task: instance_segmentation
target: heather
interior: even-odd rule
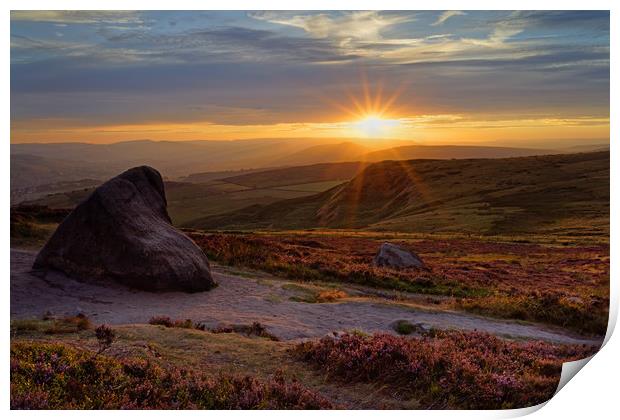
[[[253,377],[222,374],[209,377],[188,370],[171,367],[163,368],[146,360],[114,358],[62,344],[16,343],[11,346],[10,372],[12,409],[326,409],[334,407],[327,399],[307,389],[297,382],[288,382],[277,372],[268,379],[260,380]]]
[[[584,358],[596,352],[595,347],[575,346],[558,346],[541,342],[522,343],[507,341],[485,333],[473,332],[451,332],[432,331],[417,338],[398,337],[386,334],[368,335],[349,333],[336,337],[326,337],[320,340],[304,342],[296,346],[292,352],[294,356],[335,380],[344,383],[369,383],[383,386],[386,392],[402,395],[406,398],[417,398],[424,409],[500,409],[525,407],[539,404],[551,398],[556,390],[563,362]]]
[[[582,333],[604,334],[607,326],[609,302],[609,245],[545,245],[528,243],[449,238],[427,238],[419,240],[398,240],[387,236],[376,238],[359,235],[339,235],[317,232],[309,235],[295,234],[276,234],[226,233],[206,234],[192,233],[192,237],[211,259],[223,264],[260,270],[295,280],[369,286],[373,288],[446,297],[439,300],[429,299],[448,308],[459,309],[490,316],[540,322],[561,326]],[[429,270],[374,267],[372,260],[381,243],[388,239],[419,254],[428,266]]]
[[[413,269],[396,270],[384,267],[376,267],[370,264],[375,249],[361,254],[362,249],[354,250],[348,247],[338,247],[344,244],[341,238],[326,241],[297,239],[277,236],[211,234],[207,235],[193,234],[192,237],[209,257],[223,264],[258,269],[289,278],[310,281],[334,281],[411,292],[456,296],[462,297],[488,293],[484,289],[443,279],[423,270]],[[379,242],[375,244],[378,249]]]

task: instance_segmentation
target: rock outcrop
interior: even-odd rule
[[[393,268],[410,268],[412,267],[426,269],[424,262],[415,254],[396,245],[387,242],[382,244],[374,259],[374,264],[381,267],[385,266]]]
[[[59,270],[76,279],[87,282],[99,282],[112,280],[128,286],[150,291],[177,291],[195,292],[208,290],[216,285],[211,275],[209,263],[205,254],[192,240],[172,226],[168,213],[163,180],[159,172],[147,165],[128,170],[100,186],[66,217],[40,252],[32,268],[44,272],[49,269]]]

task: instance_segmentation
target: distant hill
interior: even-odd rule
[[[333,162],[343,162],[355,160],[368,152],[367,148],[353,142],[344,142],[336,144],[330,144],[313,146],[273,161],[273,166],[281,166],[279,165],[294,166],[307,165],[316,163]]]
[[[605,144],[589,144],[573,146],[563,149],[565,152],[574,153],[592,152],[603,151],[609,151],[610,147],[609,142]]]
[[[267,204],[284,199],[308,196],[331,188],[352,178],[367,165],[359,162],[347,162],[343,163],[330,163],[253,172],[245,171],[240,175],[218,179],[212,179],[213,173],[199,174],[185,179],[210,179],[200,183],[168,181],[165,182],[169,212],[175,224],[186,224],[195,219],[215,214],[219,214],[256,204]],[[75,186],[73,190],[58,190],[46,195],[40,192],[38,197],[27,202],[29,204],[44,205],[53,208],[72,208],[89,195],[99,182]],[[226,171],[217,173],[224,176],[239,172]]]
[[[254,229],[357,228],[414,232],[449,232],[489,234],[514,233],[539,233],[543,234],[566,233],[601,235],[609,230],[609,152],[493,159],[386,161],[371,165],[350,181],[319,194],[276,202],[268,205],[256,205],[225,214],[204,218],[190,223],[192,227],[210,229]]]
[[[214,179],[277,168],[308,165],[320,163],[364,161],[374,162],[389,159],[395,160],[429,158],[444,159],[524,156],[549,153],[545,150],[479,146],[416,146],[407,141],[378,140],[362,145],[355,141],[336,139],[300,138],[296,139],[261,139],[222,141],[155,141],[143,140],[122,142],[110,144],[62,143],[43,144],[37,143],[11,145],[11,190],[35,187],[40,185],[61,182],[73,182],[85,179],[106,179],[132,167],[145,164],[157,168],[165,179],[194,182],[208,182]],[[22,195],[15,191],[14,196]],[[58,191],[51,188],[49,192]]]
[[[112,168],[126,169],[130,167],[145,164],[155,167],[166,177],[175,178],[198,172],[211,171],[220,171],[279,166],[271,163],[313,146],[341,143],[343,139],[253,139],[251,140],[214,141],[156,141],[144,140],[120,142],[111,144],[65,143],[46,143],[11,144],[11,156],[23,154],[51,159],[59,159],[87,163],[93,168],[103,169]]]
[[[361,160],[372,162],[387,160],[433,159],[466,159],[489,158],[498,158],[517,157],[552,154],[561,152],[553,150],[521,148],[509,147],[481,146],[469,146],[449,145],[427,146],[411,145],[413,146],[403,146],[386,149],[368,153],[363,156]]]
[[[368,165],[362,162],[341,162],[339,163],[325,163],[303,166],[298,166],[287,168],[280,168],[223,178],[221,180],[226,182],[249,187],[260,187],[264,188],[330,181],[345,181],[351,179]]]
[[[112,175],[115,171],[111,169],[103,167],[94,167],[88,163],[78,159],[74,160],[24,154],[13,153],[10,160],[11,170],[11,190],[21,189],[55,183],[62,182],[72,182],[84,179],[104,179]]]
[[[201,183],[208,182],[229,177],[232,177],[265,171],[271,168],[257,168],[255,169],[241,169],[237,170],[217,171],[200,172],[196,173],[190,173],[189,175],[177,178],[181,182],[197,183]]]

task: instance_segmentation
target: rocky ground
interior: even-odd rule
[[[96,323],[121,324],[147,323],[151,317],[162,315],[177,319],[189,319],[213,327],[224,324],[248,324],[259,321],[274,335],[284,340],[318,337],[336,331],[356,329],[368,332],[393,331],[391,325],[398,319],[443,329],[477,330],[519,339],[533,339],[572,344],[600,344],[603,337],[584,337],[562,330],[536,324],[487,318],[451,311],[441,311],[405,305],[386,299],[376,298],[347,298],[327,303],[311,303],[298,301],[299,289],[289,282],[271,277],[252,273],[234,273],[225,267],[213,266],[213,275],[219,286],[211,291],[191,294],[180,292],[153,293],[134,290],[118,285],[97,285],[78,282],[58,273],[50,273],[43,279],[30,273],[36,253],[31,251],[11,249],[11,319],[39,318],[47,312],[56,315],[72,315],[83,313]]]

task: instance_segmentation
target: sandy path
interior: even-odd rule
[[[462,313],[423,311],[396,305],[366,302],[318,303],[295,302],[288,299],[296,293],[282,288],[283,281],[260,281],[224,273],[214,267],[214,276],[220,287],[208,292],[191,294],[177,292],[161,293],[152,293],[133,290],[117,285],[107,287],[78,282],[58,273],[48,274],[45,279],[30,274],[35,252],[11,249],[11,319],[40,318],[47,310],[56,315],[84,313],[97,323],[121,324],[134,323],[146,323],[151,316],[164,315],[176,319],[191,319],[212,327],[221,324],[247,324],[257,321],[265,325],[270,332],[283,339],[292,339],[322,336],[331,332],[352,329],[358,329],[369,332],[392,331],[389,325],[397,319],[404,319],[414,323],[425,323],[438,328],[475,329],[501,335],[575,344],[600,344],[602,340],[594,340],[539,326],[485,318]]]

